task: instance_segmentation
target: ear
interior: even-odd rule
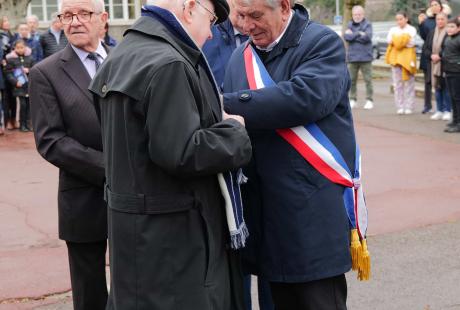
[[[186,23],[191,24],[193,20],[193,15],[196,7],[196,3],[195,0],[184,1],[183,15],[183,19]]]
[[[281,0],[280,4],[281,12],[283,17],[283,21],[287,21],[289,17],[291,9],[290,2],[290,0]]]
[[[108,13],[106,12],[102,12],[100,16],[102,24],[105,25],[106,21],[107,23],[108,17]]]

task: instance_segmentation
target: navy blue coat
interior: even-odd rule
[[[251,163],[244,170],[250,181],[243,187],[243,198],[245,205],[245,216],[250,234],[247,246],[243,252],[245,271],[262,276],[270,281],[291,282],[304,282],[331,277],[347,272],[351,265],[349,249],[349,225],[342,196],[344,188],[329,181],[321,175],[274,131],[278,128],[286,128],[315,122],[341,152],[350,169],[354,170],[355,146],[355,137],[348,95],[350,80],[345,60],[345,50],[342,40],[329,28],[309,21],[308,13],[301,5],[295,5],[295,14],[283,38],[264,61],[268,71],[278,85],[258,90],[250,91],[244,70],[243,49],[241,45],[233,54],[227,69],[224,85],[224,104],[227,112],[244,116],[253,147],[253,157]]]
[[[226,69],[228,61],[236,47],[234,29],[229,19],[215,26],[211,29],[213,38],[205,43],[202,49],[210,66],[211,67],[218,86],[222,88]]]
[[[429,17],[425,19],[423,23],[419,24],[419,32],[421,37],[424,41],[424,46],[423,44],[422,50],[426,50],[426,45],[427,43],[431,44],[433,42],[425,42],[428,38],[428,34],[436,27],[436,23],[435,16],[433,17]],[[431,66],[431,54],[428,58],[422,54],[420,58],[420,69],[426,71],[428,70],[430,72]],[[428,73],[428,75],[431,75],[431,73]]]
[[[372,45],[372,34],[373,36],[372,24],[365,19],[359,23],[352,22],[351,20],[348,24],[348,29],[352,30],[353,34],[344,34],[344,39],[349,43],[348,50],[348,55],[347,59],[349,63],[358,62],[370,62],[373,60]],[[361,36],[360,32],[364,32],[366,34]]]

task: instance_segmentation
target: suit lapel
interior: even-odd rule
[[[93,98],[88,88],[91,81],[91,78],[88,73],[86,69],[81,61],[78,56],[72,48],[70,44],[68,44],[65,49],[61,57],[62,63],[62,68],[73,82],[78,86],[88,99],[92,102]]]

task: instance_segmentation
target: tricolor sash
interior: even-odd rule
[[[276,130],[278,134],[287,142],[307,161],[320,173],[329,180],[335,184],[339,184],[345,187],[343,195],[344,204],[349,220],[351,231],[351,245],[352,269],[358,271],[358,277],[361,281],[369,279],[370,271],[370,261],[369,254],[367,250],[366,236],[368,221],[368,217],[361,179],[361,155],[358,145],[356,145],[355,170],[351,172],[339,150],[335,146],[316,124],[313,123],[308,125]],[[246,74],[250,89],[254,90],[276,85],[269,74],[261,60],[250,44],[248,44],[244,51],[244,58]]]

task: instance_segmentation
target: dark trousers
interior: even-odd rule
[[[303,283],[285,283],[271,282],[271,291],[276,310],[346,310],[347,288],[345,275],[340,275],[340,276]]]
[[[106,261],[105,257],[107,246],[107,241],[101,241],[99,242],[80,243],[70,242],[66,242],[68,250],[74,310],[104,310],[106,306],[108,293],[107,288],[105,271]]]
[[[16,101],[15,97],[12,96],[10,88],[8,87],[9,85],[2,90],[2,95],[3,107],[5,124],[8,121],[14,121],[16,117]]]
[[[24,126],[28,128],[28,121],[30,117],[30,108],[29,97],[17,97],[19,98],[20,108],[20,122],[21,126]]]
[[[448,90],[450,95],[452,107],[453,116],[451,121],[460,125],[460,73],[458,74],[451,74],[446,76],[446,82]]]
[[[431,76],[431,71],[429,70],[425,70],[423,71],[424,77],[424,82],[425,80],[424,87],[425,85],[424,94],[424,109],[427,110],[427,111],[432,109],[432,89]]]

